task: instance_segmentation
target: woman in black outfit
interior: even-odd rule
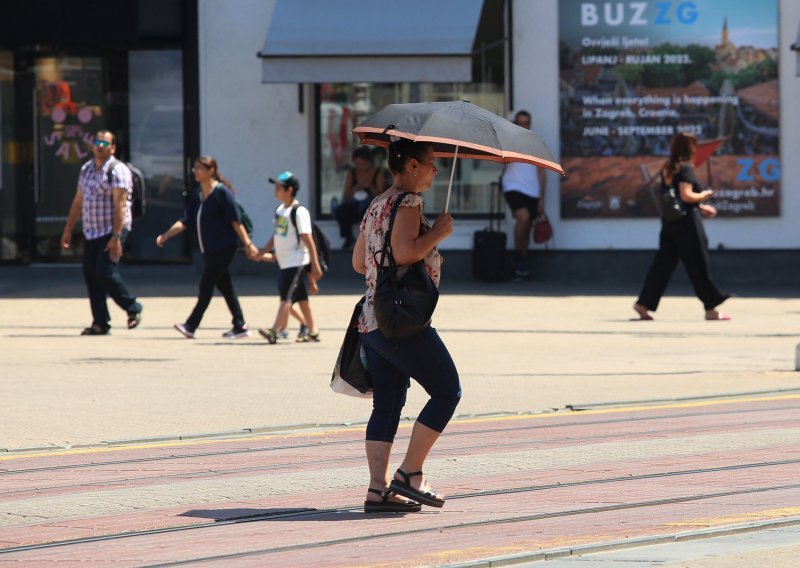
[[[715,218],[717,209],[707,203],[713,197],[713,189],[703,189],[697,181],[693,166],[698,140],[693,136],[679,131],[672,140],[669,159],[661,170],[661,187],[662,197],[672,189],[684,215],[672,214],[678,219],[673,221],[667,213],[668,207],[662,207],[662,225],[659,240],[659,249],[649,269],[642,289],[634,308],[641,320],[653,320],[649,312],[656,310],[679,259],[683,261],[696,294],[704,304],[706,320],[730,320],[730,316],[715,309],[730,296],[721,292],[711,279],[708,252],[708,240],[700,216]]]
[[[232,328],[223,334],[224,338],[235,339],[250,336],[231,278],[229,267],[233,261],[240,241],[245,247],[247,255],[252,258],[258,254],[258,249],[252,242],[241,222],[231,184],[219,173],[216,160],[209,156],[197,157],[192,169],[195,179],[200,184],[200,191],[189,202],[182,218],[174,223],[167,231],[157,237],[156,246],[163,247],[167,240],[189,228],[196,230],[204,264],[196,305],[185,323],[175,323],[174,328],[186,338],[192,339],[212,298],[215,287],[222,293],[232,316]]]

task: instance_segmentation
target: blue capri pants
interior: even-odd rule
[[[450,354],[435,329],[429,326],[426,330],[412,337],[403,339],[387,339],[379,330],[359,334],[366,352],[368,367],[373,383],[373,410],[366,429],[366,439],[370,441],[393,442],[412,377],[422,386],[431,398],[423,408],[418,418],[418,422],[438,432],[442,432],[453,415],[461,397],[461,390],[458,373]]]

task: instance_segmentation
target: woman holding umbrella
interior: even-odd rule
[[[388,190],[373,200],[362,221],[352,257],[354,270],[365,276],[367,288],[366,299],[359,321],[359,330],[373,384],[373,410],[366,429],[366,451],[370,475],[370,482],[364,507],[366,512],[418,512],[423,504],[435,507],[443,507],[445,497],[432,489],[422,472],[425,459],[452,416],[461,396],[459,376],[448,350],[433,327],[428,326],[424,331],[405,339],[388,339],[379,330],[374,311],[374,299],[378,270],[377,254],[382,250],[393,206],[402,197],[391,234],[391,252],[400,268],[422,260],[431,279],[438,286],[442,259],[436,246],[453,232],[453,217],[443,212],[431,227],[422,212],[423,201],[420,194],[429,190],[437,171],[432,144],[400,139],[388,145],[388,163],[395,181]],[[431,397],[416,420],[405,457],[391,480],[389,474],[390,454],[409,386],[409,378],[413,376]]]

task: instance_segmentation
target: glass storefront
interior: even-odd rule
[[[190,261],[190,250],[184,237],[174,239],[162,250],[155,245],[155,236],[178,219],[185,205],[187,157],[198,152],[196,89],[186,87],[187,75],[192,86],[197,80],[197,8],[195,0],[138,0],[118,5],[119,25],[107,26],[107,14],[91,9],[91,0],[75,0],[68,5],[57,0],[41,0],[42,13],[55,14],[63,25],[57,35],[40,25],[37,11],[18,10],[12,20],[0,20],[0,88],[0,262],[79,262],[84,247],[80,222],[75,228],[71,249],[61,250],[60,239],[75,194],[80,167],[93,157],[91,149],[96,131],[108,129],[117,136],[117,156],[141,170],[145,178],[146,214],[135,222],[126,246],[126,261]],[[87,44],[86,28],[97,31]]]
[[[13,53],[6,51],[0,51],[0,261],[17,259],[19,248],[18,240],[17,211],[17,202],[15,188],[16,164],[20,158],[21,147],[14,142],[14,68]]]
[[[324,215],[331,215],[331,204],[342,197],[352,151],[358,146],[358,138],[350,131],[367,116],[389,104],[434,101],[467,100],[500,115],[504,115],[504,94],[502,84],[379,84],[358,83],[354,84],[321,84],[319,91],[319,132],[318,143],[320,162],[320,188],[321,202],[318,210]],[[476,160],[457,160],[450,209],[453,214],[489,214],[490,184],[497,182],[502,168],[500,164]],[[439,159],[436,164],[440,171],[425,199],[425,211],[429,214],[436,214],[444,208],[452,160]],[[385,152],[374,151],[376,166],[385,167]]]
[[[103,63],[100,57],[40,57],[35,59],[32,70],[34,79],[33,124],[34,178],[33,197],[35,211],[34,222],[34,242],[32,256],[35,260],[67,260],[78,258],[82,251],[82,237],[76,235],[74,246],[61,252],[60,240],[69,209],[75,195],[77,178],[82,164],[92,157],[91,146],[96,131],[105,127],[108,111],[103,88]]]
[[[473,44],[472,83],[319,83],[317,91],[317,124],[318,196],[317,211],[321,217],[331,216],[332,203],[342,200],[352,152],[358,145],[358,138],[350,131],[367,116],[392,103],[408,103],[428,101],[450,101],[467,100],[501,116],[507,115],[505,91],[506,43],[504,18],[505,10],[504,0],[484,0],[482,15]],[[491,185],[498,181],[502,168],[498,163],[474,160],[457,160],[449,211],[456,215],[486,217],[490,211]],[[425,212],[433,216],[444,208],[452,159],[439,159],[436,164],[440,172],[432,188],[425,196]],[[385,167],[385,151],[373,149],[376,167]]]
[[[129,161],[142,171],[146,182],[146,215],[135,223],[130,244],[130,254],[138,260],[174,260],[186,254],[185,233],[169,241],[163,249],[155,245],[155,236],[164,231],[181,216],[185,204],[184,193],[186,186],[184,175],[185,170],[182,57],[179,50],[160,50],[156,51],[134,51],[129,54]]]

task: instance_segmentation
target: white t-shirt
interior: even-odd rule
[[[517,162],[513,162],[506,165],[502,175],[502,187],[504,192],[513,191],[519,192],[534,198],[540,198],[541,192],[538,169],[536,166],[527,163]]]
[[[281,269],[296,267],[310,264],[310,255],[305,243],[300,239],[298,245],[298,234],[312,234],[310,214],[307,208],[303,206],[297,207],[296,216],[297,232],[291,220],[291,208],[281,204],[276,211],[274,222],[274,246],[276,258]]]

